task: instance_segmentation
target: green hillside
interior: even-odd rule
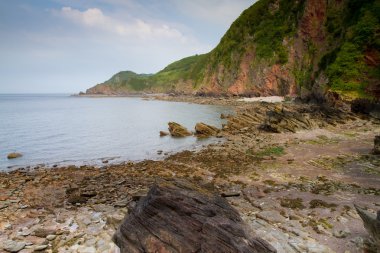
[[[118,73],[108,81],[88,90],[89,95],[104,90],[110,93],[159,92],[176,92],[220,95],[225,94],[249,96],[254,95],[296,95],[306,97],[322,97],[331,92],[336,92],[346,99],[379,97],[380,87],[380,0],[340,0],[324,1],[302,0],[260,0],[244,11],[225,34],[216,48],[207,54],[188,57],[173,63],[154,75],[141,75],[128,71]]]

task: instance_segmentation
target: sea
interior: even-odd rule
[[[137,97],[89,97],[71,96],[67,94],[0,94],[0,171],[8,171],[20,168],[31,168],[42,165],[47,167],[73,165],[79,166],[84,165],[102,166],[106,160],[109,163],[120,163],[128,161],[140,161],[146,159],[159,159],[166,155],[185,150],[194,150],[220,140],[216,138],[198,139],[192,136],[183,138],[159,137],[159,131],[167,131],[167,122],[174,121],[192,130],[197,122],[203,122],[220,128],[223,122],[219,115],[233,113],[232,108],[226,106],[202,105],[179,102],[170,102],[154,100],[148,100]],[[15,159],[8,160],[6,155],[12,152],[22,153],[22,157]],[[160,156],[158,151],[163,151]]]

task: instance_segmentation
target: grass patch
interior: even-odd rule
[[[275,146],[273,147],[269,147],[261,151],[256,153],[257,158],[258,157],[275,156],[281,156],[285,154],[285,151],[283,147],[279,146]]]
[[[320,228],[328,229],[332,229],[334,227],[325,219],[322,218],[318,220],[312,219],[311,218],[307,224],[308,225],[313,228],[313,230],[319,234],[323,233],[322,232]]]
[[[379,175],[380,177],[380,169],[376,168],[368,167],[366,169],[365,167],[365,172],[369,174],[375,175]]]
[[[340,142],[338,138],[328,138],[328,137],[324,135],[320,135],[315,139],[307,140],[306,143],[309,144],[313,145],[317,145],[332,144]]]
[[[278,184],[273,180],[266,180],[262,182],[266,184],[266,185],[273,186],[277,186]]]
[[[318,199],[315,199],[311,200],[309,204],[311,209],[318,208],[333,208],[337,207],[337,205],[333,203],[328,203],[322,200]]]
[[[260,175],[256,172],[253,172],[249,177],[250,179],[254,181],[258,181],[260,179]]]
[[[358,156],[341,154],[335,157],[327,156],[319,156],[318,158],[308,161],[308,164],[317,167],[327,170],[343,170],[347,164],[356,161],[360,159]]]
[[[303,200],[300,198],[290,199],[292,198],[284,198],[282,199],[281,200],[281,206],[284,207],[294,209],[302,209],[306,207],[303,204]]]
[[[354,138],[358,136],[358,133],[350,132],[347,132],[343,133],[343,135],[350,138]]]

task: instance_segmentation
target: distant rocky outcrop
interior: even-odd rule
[[[169,128],[168,129],[171,135],[171,136],[176,137],[184,137],[192,135],[192,133],[188,131],[185,127],[175,122],[169,122],[168,124]]]
[[[195,252],[204,253],[213,252],[224,253],[228,252],[245,253],[264,253],[277,252],[274,248],[262,239],[253,237],[235,209],[230,206],[226,200],[205,190],[183,181],[161,182],[151,188],[147,196],[141,200],[123,222],[113,237],[114,241],[121,249],[121,253],[164,252],[172,253],[187,252]]]
[[[195,127],[195,135],[200,138],[204,138],[212,136],[216,136],[220,130],[217,128],[213,126],[205,124],[206,123],[197,123]]]
[[[21,153],[13,152],[11,154],[10,152],[7,156],[8,159],[15,159],[23,156],[22,155]]]

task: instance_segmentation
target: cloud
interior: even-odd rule
[[[40,1],[21,0],[17,1],[0,1],[0,13],[4,14],[0,23],[0,77],[0,92],[77,92],[107,79],[119,70],[131,70],[141,73],[155,73],[170,63],[187,56],[208,52],[216,45],[223,34],[244,9],[252,4],[253,0],[194,0],[190,1],[178,0],[167,0],[163,1],[153,0],[60,0]],[[20,77],[20,68],[24,74]]]
[[[82,11],[68,7],[64,7],[59,11],[54,11],[60,16],[70,21],[88,28],[98,29],[122,36],[131,38],[136,36],[141,39],[156,39],[160,38],[167,39],[176,39],[185,42],[189,39],[179,31],[166,24],[156,24],[147,22],[141,19],[132,18],[126,21],[116,19],[110,16],[105,15],[101,9],[97,8],[92,8]]]
[[[231,24],[240,14],[243,10],[247,8],[258,0],[206,0],[208,1],[200,0],[185,1],[181,0],[170,0],[177,8],[178,10],[182,11],[184,15],[189,15],[194,18],[198,18],[206,21],[221,25],[227,26]]]

